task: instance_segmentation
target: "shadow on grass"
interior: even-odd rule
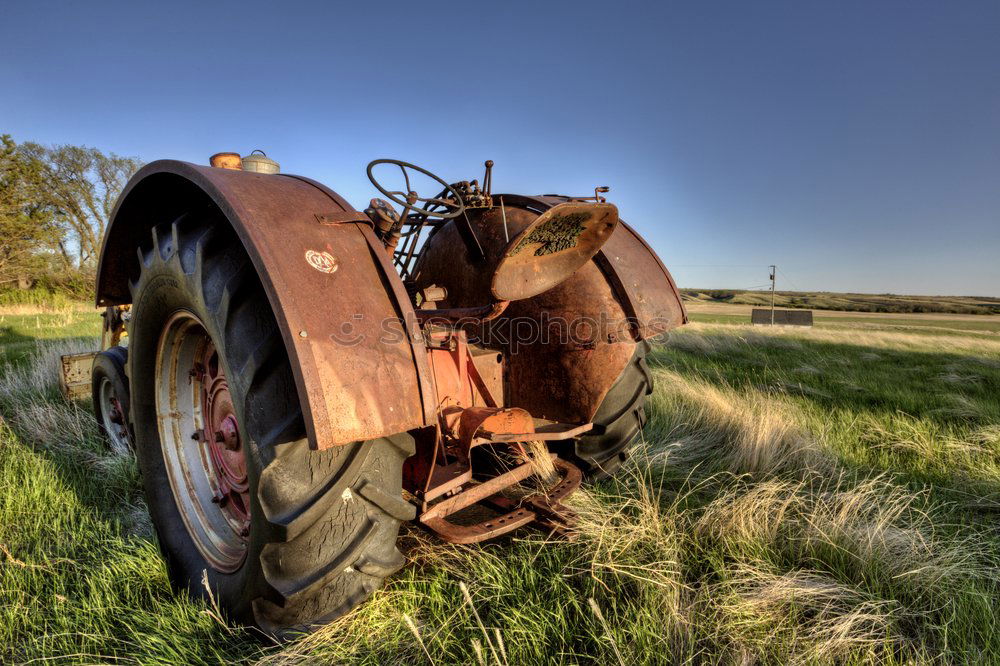
[[[825,410],[848,410],[854,413],[903,413],[943,425],[995,424],[1000,422],[1000,360],[959,353],[895,350],[861,344],[849,344],[810,340],[806,338],[776,338],[774,344],[736,343],[715,351],[704,352],[668,342],[656,348],[649,360],[681,374],[736,388],[746,387],[789,395]],[[734,335],[709,333],[704,336],[735,338]]]
[[[822,435],[844,466],[863,473],[888,472],[905,484],[944,486],[952,495],[997,498],[987,510],[1000,510],[1000,359],[968,353],[889,349],[882,346],[791,337],[708,331],[678,335],[655,349],[649,363],[718,388],[753,391],[786,399],[801,411],[816,435]]]
[[[40,348],[55,344],[72,348],[78,347],[94,342],[95,338],[89,335],[60,338],[56,340],[44,337],[28,335],[11,326],[0,326],[0,364],[16,366],[27,362],[36,355]],[[96,344],[92,345],[96,349]]]

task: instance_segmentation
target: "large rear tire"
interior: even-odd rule
[[[593,419],[594,426],[593,430],[575,441],[570,460],[583,470],[588,481],[598,481],[613,476],[628,456],[630,446],[645,425],[645,399],[653,390],[653,380],[646,361],[646,357],[651,347],[647,341],[640,341],[631,359],[603,400]]]
[[[209,591],[227,616],[236,622],[255,625],[274,635],[311,630],[337,618],[365,600],[404,560],[396,545],[400,521],[414,518],[415,508],[402,498],[401,464],[415,450],[412,438],[406,434],[315,451],[309,448],[290,361],[265,292],[240,241],[219,214],[188,215],[154,228],[150,242],[139,250],[140,276],[131,286],[133,301],[128,359],[135,444],[148,504],[172,582],[196,597],[207,598]]]

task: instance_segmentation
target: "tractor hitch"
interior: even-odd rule
[[[576,466],[551,454],[551,461],[562,478],[553,488],[514,499],[501,493],[506,490],[523,482],[537,473],[532,463],[526,462],[507,472],[457,491],[451,496],[432,505],[419,516],[420,523],[432,530],[445,541],[464,544],[473,543],[496,537],[526,525],[534,524],[544,529],[570,535],[576,518],[573,511],[561,503],[562,499],[578,488],[582,479],[582,473]],[[498,514],[469,524],[461,524],[451,521],[447,518],[475,505],[485,506]]]
[[[523,408],[473,407],[442,410],[442,426],[435,435],[433,448],[417,455],[425,460],[426,484],[417,494],[422,509],[417,520],[444,540],[453,543],[473,543],[496,537],[523,526],[533,524],[544,529],[570,535],[576,515],[560,501],[579,487],[583,476],[580,469],[546,450],[544,442],[571,438],[591,429],[593,424],[576,425],[552,423],[533,418]]]
[[[418,521],[446,541],[457,543],[473,543],[496,537],[528,524],[568,533],[576,516],[560,502],[581,484],[582,470],[548,450],[547,442],[572,439],[594,428],[592,423],[566,424],[535,418],[524,408],[502,406],[502,355],[469,345],[465,331],[455,326],[425,325],[426,345],[438,401],[437,424],[416,434],[417,451],[403,466],[404,487],[413,496],[419,509]]]

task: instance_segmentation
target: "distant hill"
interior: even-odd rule
[[[965,314],[1000,314],[1000,298],[955,296],[911,296],[888,294],[864,294],[852,293],[776,291],[775,296],[775,306],[782,308],[792,308],[889,313],[942,313]],[[685,301],[708,303],[727,303],[769,307],[771,302],[770,291],[753,291],[718,289],[680,289]]]

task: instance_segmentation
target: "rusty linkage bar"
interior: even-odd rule
[[[559,502],[580,485],[582,475],[579,469],[551,453],[547,454],[558,480],[550,482],[551,487],[520,492],[520,497],[510,497],[513,489],[539,473],[541,467],[528,453],[525,443],[568,439],[590,430],[593,424],[573,425],[552,423],[534,419],[525,409],[501,407],[479,367],[497,377],[500,360],[496,354],[474,355],[463,330],[447,327],[427,328],[429,353],[439,405],[437,426],[433,434],[418,444],[417,455],[409,461],[404,473],[408,490],[418,499],[420,507],[419,522],[447,541],[455,543],[472,543],[495,537],[532,523],[551,530],[568,531],[573,523],[573,512]],[[469,522],[456,515],[475,506],[489,510],[494,515]]]

